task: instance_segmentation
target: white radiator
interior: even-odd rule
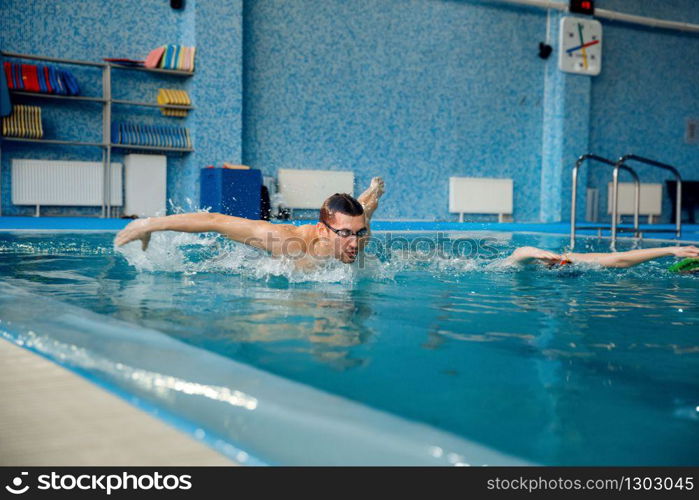
[[[128,216],[149,217],[166,215],[167,157],[162,155],[129,154],[124,156],[125,174],[125,196],[124,215]]]
[[[653,223],[653,218],[661,215],[662,209],[662,184],[658,183],[641,183],[640,188],[640,215],[647,215],[649,218],[649,223]],[[633,215],[635,207],[635,183],[619,182],[618,215]],[[612,211],[612,193],[613,183],[608,183],[607,213],[611,215]]]
[[[589,222],[597,222],[599,219],[599,188],[587,188],[586,193],[587,204],[586,205],[586,216],[585,220]]]
[[[37,211],[40,206],[101,206],[103,202],[103,162],[64,161],[21,159],[12,159],[12,203],[16,205],[32,205],[37,207]],[[122,206],[122,163],[112,163],[111,174],[111,205]]]
[[[498,214],[500,222],[513,213],[513,179],[457,177],[449,177],[449,212],[460,214],[460,221],[463,221],[463,214],[467,213],[476,214]]]
[[[328,197],[336,193],[346,193],[353,196],[354,174],[350,171],[305,170],[297,169],[278,169],[278,189],[283,199],[283,203],[286,208],[309,209],[319,209]]]

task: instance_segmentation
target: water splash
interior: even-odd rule
[[[235,274],[257,280],[269,279],[273,277],[282,277],[291,282],[351,282],[356,278],[357,266],[346,265],[334,260],[319,261],[317,266],[310,271],[299,268],[295,260],[287,257],[275,258],[261,250],[218,237],[186,233],[162,232],[153,234],[148,248],[145,252],[141,250],[139,241],[115,248],[116,253],[122,255],[129,264],[141,272],[176,272],[190,274],[215,272]]]
[[[153,233],[148,250],[143,252],[138,241],[113,249],[116,253],[122,255],[130,265],[140,272],[171,272],[188,274],[205,273],[230,273],[256,280],[281,279],[290,283],[314,282],[327,283],[352,283],[358,280],[394,281],[399,274],[415,272],[426,272],[437,278],[449,279],[467,276],[471,273],[494,273],[501,274],[527,272],[541,273],[562,278],[571,278],[597,273],[609,278],[621,279],[630,275],[636,278],[650,278],[667,274],[667,262],[652,261],[630,269],[607,269],[593,263],[576,263],[571,265],[548,268],[543,265],[513,265],[505,258],[517,247],[510,242],[501,242],[491,254],[473,254],[463,255],[453,251],[449,246],[439,251],[422,251],[409,245],[390,249],[380,244],[382,238],[375,236],[372,241],[379,241],[378,245],[368,246],[365,252],[361,253],[355,263],[349,265],[333,259],[319,260],[310,269],[300,267],[299,262],[292,258],[271,256],[262,250],[232,241],[218,235],[169,232]],[[678,275],[676,279],[688,279]]]

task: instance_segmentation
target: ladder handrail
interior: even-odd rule
[[[619,158],[615,166],[613,176],[612,210],[611,243],[614,248],[616,241],[616,234],[617,230],[616,223],[618,211],[618,170],[625,167],[629,168],[625,165],[625,161],[632,160],[636,161],[667,170],[673,173],[677,181],[676,190],[676,235],[679,239],[681,235],[681,188],[682,180],[678,169],[671,165],[633,154],[628,154]]]
[[[587,160],[594,160],[610,166],[615,167],[615,173],[617,165],[615,162],[594,154],[589,153],[583,155],[578,158],[572,172],[572,189],[571,216],[570,249],[573,250],[575,244],[576,226],[577,179],[579,167]],[[634,228],[635,236],[638,237],[639,233],[640,194],[640,181],[639,177],[633,169],[625,165],[620,165],[619,168],[629,172],[634,179],[635,185],[635,200],[634,223]]]

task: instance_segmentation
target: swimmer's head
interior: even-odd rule
[[[345,263],[351,263],[355,261],[358,253],[368,235],[368,230],[363,207],[354,197],[344,193],[336,193],[325,200],[320,210],[318,229],[320,235],[328,240],[333,247],[334,257]]]

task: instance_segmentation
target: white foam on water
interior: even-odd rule
[[[153,234],[147,250],[142,252],[140,241],[133,242],[120,247],[115,247],[115,251],[126,259],[129,264],[141,272],[171,272],[194,273],[217,272],[238,274],[253,279],[266,279],[273,276],[282,276],[290,282],[350,282],[356,278],[357,266],[344,264],[335,260],[319,260],[316,266],[310,270],[299,267],[293,258],[283,257],[279,258],[269,255],[264,251],[218,237],[210,237],[188,233],[161,232]]]
[[[510,273],[525,270],[566,276],[600,272],[616,274],[629,273],[635,276],[648,277],[666,273],[666,263],[652,262],[632,269],[606,269],[594,263],[580,263],[548,269],[543,265],[514,265],[505,259],[515,247],[510,245],[498,249],[498,256],[467,256],[451,255],[447,252],[425,251],[412,248],[385,249],[377,251],[371,248],[361,254],[353,264],[346,264],[334,259],[322,259],[310,268],[300,266],[293,257],[274,257],[261,250],[215,235],[172,232],[153,233],[148,249],[144,253],[139,240],[115,249],[115,253],[122,255],[138,272],[175,272],[189,274],[214,272],[235,274],[257,280],[265,280],[275,277],[281,277],[292,283],[314,282],[325,283],[352,283],[359,279],[366,280],[394,281],[399,273],[426,272],[436,277],[448,278],[474,272],[497,273]]]

